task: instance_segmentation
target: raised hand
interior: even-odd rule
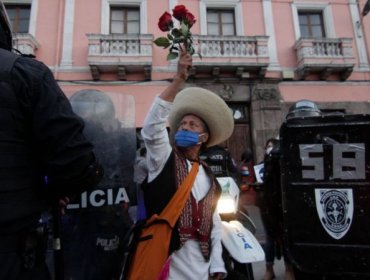
[[[175,78],[179,78],[183,80],[184,81],[186,81],[189,75],[189,71],[192,66],[192,56],[187,52],[182,52],[180,55],[177,68],[177,73],[175,77]]]

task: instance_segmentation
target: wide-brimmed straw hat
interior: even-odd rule
[[[208,147],[216,145],[228,139],[232,134],[234,126],[234,122],[231,110],[224,101],[223,99],[216,94],[208,90],[197,87],[190,87],[184,89],[178,93],[173,103],[173,106],[168,119],[171,131],[176,131],[182,118],[186,115],[192,114],[202,119],[208,127],[210,136],[206,144]]]

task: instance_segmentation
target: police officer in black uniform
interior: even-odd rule
[[[231,156],[230,152],[226,148],[221,145],[217,145],[208,148],[200,155],[200,159],[206,162],[216,177],[235,177],[237,174],[237,168],[236,164]]]
[[[51,279],[45,263],[45,249],[46,237],[39,225],[39,220],[42,213],[57,203],[60,198],[81,192],[88,186],[93,186],[101,179],[102,171],[95,158],[92,145],[82,134],[83,122],[78,116],[74,114],[68,100],[55,81],[51,72],[44,64],[28,57],[18,55],[12,52],[12,40],[11,31],[4,5],[0,2],[0,135],[0,279],[14,280],[33,279],[38,280]]]

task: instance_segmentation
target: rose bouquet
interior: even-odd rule
[[[186,50],[189,54],[193,55],[195,51],[192,45],[193,41],[192,36],[190,29],[194,24],[196,20],[193,14],[188,11],[184,5],[176,5],[172,11],[172,15],[165,11],[159,19],[158,26],[162,32],[168,32],[166,37],[160,37],[153,41],[158,46],[162,47],[165,49],[169,48],[169,53],[166,60],[176,59],[178,56],[180,51],[184,51]],[[179,26],[176,27],[173,18],[179,21]]]

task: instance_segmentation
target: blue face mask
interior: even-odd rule
[[[189,131],[185,130],[179,130],[181,131],[177,131],[175,135],[175,142],[177,146],[182,147],[190,147],[199,144],[199,134],[196,132]]]

